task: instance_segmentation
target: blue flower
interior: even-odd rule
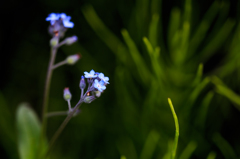
[[[109,78],[104,76],[104,74],[103,73],[99,73],[98,76],[103,82],[109,84],[108,80],[109,82]]]
[[[94,70],[91,70],[90,73],[86,72],[84,72],[85,76],[85,78],[93,78],[97,77],[97,76]]]
[[[46,21],[50,21],[50,22],[52,26],[55,22],[55,21],[59,19],[59,14],[53,13],[49,14],[49,15],[46,19]]]
[[[71,17],[66,15],[65,13],[60,13],[62,14],[56,13],[51,13],[46,19],[46,21],[50,21],[51,25],[53,25],[56,21],[60,19],[62,22],[64,27],[68,28],[72,28],[74,27],[74,23],[72,22],[70,22]]]
[[[73,28],[74,27],[74,23],[72,22],[70,22],[71,16],[68,16],[64,13],[62,13],[59,15],[62,20],[64,27],[69,28]]]
[[[97,89],[99,89],[97,90],[101,92],[106,89],[106,86],[104,86],[104,83],[101,79],[100,83],[96,78],[94,82],[94,87]]]

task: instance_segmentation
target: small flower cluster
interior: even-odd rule
[[[78,37],[74,35],[75,36],[65,38],[65,40],[64,40],[59,43],[59,39],[64,36],[65,32],[66,32],[67,28],[73,28],[74,24],[73,22],[70,22],[71,17],[66,15],[65,13],[51,13],[46,19],[46,21],[50,21],[49,32],[53,37],[50,41],[50,46],[56,49],[65,44],[66,45],[70,45],[74,43],[78,40]],[[53,69],[54,69],[65,64],[73,65],[74,64],[81,58],[80,54],[77,54],[69,56],[63,61],[58,63],[51,67]]]
[[[49,32],[51,35],[56,36],[63,37],[65,32],[67,29],[68,28],[72,28],[74,27],[74,23],[70,21],[71,17],[72,16],[68,16],[64,13],[51,13],[46,19],[46,21],[50,21]]]
[[[87,103],[91,103],[92,101],[96,99],[96,97],[100,97],[101,93],[106,89],[106,85],[109,84],[109,78],[107,77],[102,73],[94,72],[96,71],[92,70],[88,73],[89,72],[84,72],[85,76],[81,76],[81,80],[80,81],[79,86],[81,90],[81,94],[80,101]],[[65,88],[64,91],[64,98],[69,104],[72,96],[68,88]],[[86,87],[85,77],[87,79],[88,85],[87,91],[84,94],[84,90]],[[69,108],[69,113],[72,109],[73,110],[70,105]]]
[[[102,92],[106,89],[106,86],[105,85],[109,84],[109,78],[104,76],[104,74],[102,73],[94,72],[96,71],[92,70],[88,73],[89,72],[84,72],[85,76],[85,78],[91,79],[87,81],[89,82],[87,83],[91,84],[89,83],[94,80],[93,86],[99,91]]]

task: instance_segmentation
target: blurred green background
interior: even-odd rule
[[[81,52],[82,58],[77,64],[70,66],[64,66],[54,71],[51,85],[49,111],[67,110],[67,104],[63,99],[63,87],[69,87],[73,96],[72,102],[73,106],[79,100],[80,90],[78,85],[83,72],[93,69],[98,72],[102,72],[110,78],[110,84],[99,99],[90,104],[83,104],[79,115],[71,120],[61,135],[54,148],[51,157],[56,158],[108,159],[119,158],[123,155],[128,159],[169,158],[175,131],[174,121],[166,98],[171,98],[179,119],[180,133],[177,158],[181,159],[194,158],[198,159],[229,158],[240,158],[240,95],[240,70],[240,34],[239,15],[240,2],[236,0],[178,0],[171,1],[161,0],[85,0],[79,1],[73,0],[32,1],[28,0],[20,1],[11,0],[1,4],[1,13],[0,40],[1,50],[0,117],[0,146],[1,158],[19,158],[17,148],[16,113],[17,105],[27,101],[40,118],[41,114],[43,94],[50,49],[49,44],[50,36],[47,31],[49,23],[44,20],[52,12],[60,13],[64,12],[72,17],[71,21],[75,23],[74,28],[67,31],[66,36],[78,35],[79,40],[74,45],[61,47],[58,52],[56,62],[63,60],[69,55]],[[65,118],[61,116],[49,119],[47,134],[49,140]]]

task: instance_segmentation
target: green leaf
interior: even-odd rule
[[[21,159],[36,159],[38,156],[39,150],[39,146],[40,136],[41,126],[36,114],[35,113],[28,105],[27,103],[24,103],[20,104],[17,110],[17,124],[18,142],[18,146],[19,154]]]
[[[0,92],[0,109],[3,111],[0,111],[0,139],[1,145],[4,150],[8,155],[8,158],[14,159],[18,157],[17,156],[16,151],[17,153],[16,144],[16,136],[14,130],[15,130],[14,123],[14,118],[10,108],[2,92]]]
[[[213,140],[215,143],[219,148],[224,156],[225,159],[235,159],[237,158],[233,148],[231,146],[226,139],[223,138],[219,133],[215,133],[213,136]]]
[[[173,115],[174,120],[176,129],[174,141],[172,152],[171,157],[171,159],[175,159],[176,155],[178,142],[179,134],[179,124],[177,116],[175,112],[174,107],[170,98],[168,98],[168,102]]]
[[[135,43],[130,36],[127,30],[125,29],[124,28],[121,32],[125,42],[127,45],[130,53],[136,66],[140,77],[144,83],[148,85],[149,79],[151,79],[151,74],[147,67],[147,66],[136,45]]]
[[[101,39],[102,39],[112,52],[115,53],[115,54],[121,62],[126,63],[128,54],[126,54],[127,50],[127,49],[124,45],[118,38],[118,37],[114,35],[111,31],[101,20],[97,14],[94,9],[91,5],[85,5],[82,9],[83,14],[89,24],[99,37]]]
[[[191,141],[184,150],[180,156],[179,159],[189,159],[193,153],[194,151],[197,147],[197,143],[195,141]]]
[[[157,45],[158,35],[158,30],[159,16],[158,14],[154,14],[152,17],[151,24],[150,22],[149,29],[149,33],[148,31],[149,37],[148,35],[149,39],[149,40],[153,46],[154,47],[158,46]]]
[[[237,105],[233,105],[240,111],[240,96],[234,92],[223,83],[218,77],[214,76],[213,76],[211,80],[214,85],[215,83],[216,88],[216,92],[226,97],[231,101],[234,103],[238,104]]]
[[[153,130],[149,133],[149,134],[147,138],[144,146],[140,156],[140,159],[148,159],[152,158],[154,151],[155,150],[160,137],[159,133]]]
[[[214,95],[214,92],[210,91],[211,92],[208,92],[206,96],[202,99],[202,102],[198,112],[199,112],[196,118],[196,125],[201,129],[203,129],[205,124],[206,119],[208,111],[208,108]]]
[[[215,159],[216,157],[216,153],[214,152],[210,152],[208,156],[207,155],[207,159]]]
[[[124,156],[120,156],[122,157],[119,159],[128,159]]]

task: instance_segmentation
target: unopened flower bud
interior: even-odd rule
[[[96,97],[100,97],[101,96],[101,92],[100,91],[96,91],[94,92]]]
[[[67,86],[64,90],[63,96],[66,101],[71,100],[72,96],[70,92],[68,87]]]
[[[66,45],[70,45],[74,43],[78,40],[78,37],[77,36],[74,36],[66,38]]]
[[[72,55],[68,57],[67,56],[66,62],[67,60],[67,64],[73,65],[74,64],[80,59],[80,55],[78,54],[74,54],[76,55]]]
[[[54,47],[54,46],[58,45],[59,39],[58,37],[53,37],[50,41],[50,46]]]
[[[89,104],[90,103],[94,100],[97,99],[93,96],[87,96],[84,98],[84,102]]]
[[[86,83],[84,77],[85,76],[81,76],[80,84],[79,85],[80,89],[85,89],[86,85]]]

